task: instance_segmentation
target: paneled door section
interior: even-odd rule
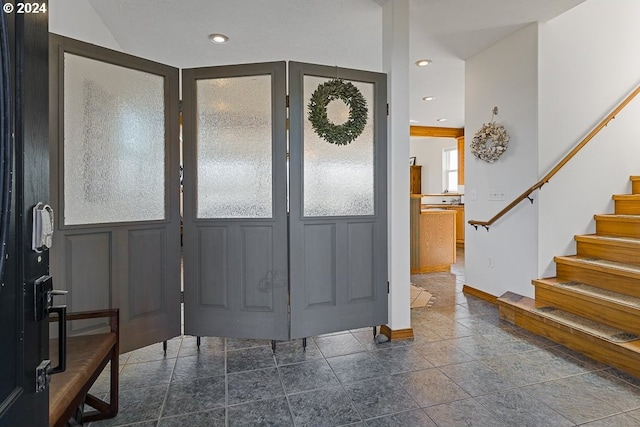
[[[308,64],[290,62],[289,86],[290,90],[290,251],[291,339],[348,329],[387,324],[387,213],[386,78],[384,74]],[[310,98],[320,85],[337,78],[352,83],[365,98],[368,112],[364,131],[353,141],[345,146],[330,143],[315,132],[309,119]],[[334,125],[346,122],[351,118],[349,107],[338,98],[328,103],[327,113],[329,119]]]
[[[289,148],[290,152],[289,175],[287,180],[285,84],[285,62],[196,69],[183,71],[185,188],[184,228],[185,310],[185,334],[283,340],[354,328],[385,324],[387,320],[386,136],[386,76],[382,74],[289,62],[290,106]],[[367,124],[361,135],[348,146],[336,146],[315,135],[308,118],[309,98],[317,86],[337,76],[352,83],[364,94],[368,106]],[[337,110],[330,109],[330,119],[336,123],[349,116],[349,108],[337,102]],[[289,201],[286,192],[288,181],[290,188]],[[287,201],[290,207],[287,229]]]
[[[58,288],[69,290],[66,303],[71,311],[89,310],[110,307],[120,307],[120,350],[124,352],[174,337],[181,334],[180,306],[179,128],[178,69],[59,36],[50,35],[51,96],[51,166],[52,202],[56,216],[56,227],[51,255],[51,270]],[[88,321],[72,325],[71,335],[102,327],[100,323]]]
[[[285,62],[266,63],[183,70],[184,199],[184,221],[185,333],[191,335],[288,340],[288,306],[286,127]]]

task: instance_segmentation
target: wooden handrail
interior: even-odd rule
[[[634,98],[640,91],[640,85],[631,93],[608,115],[578,144],[549,172],[540,180],[516,198],[508,205],[487,221],[470,220],[467,222],[477,229],[479,225],[484,227],[488,230],[490,226],[525,199],[529,199],[533,204],[533,200],[529,196],[535,191],[541,188],[545,184],[570,160],[598,133]]]

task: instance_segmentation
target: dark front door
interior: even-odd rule
[[[0,260],[5,261],[0,289],[0,427],[25,426],[36,427],[48,425],[48,388],[36,393],[36,370],[42,361],[48,359],[48,329],[47,320],[36,321],[34,315],[34,281],[48,272],[48,252],[37,253],[31,250],[32,209],[38,202],[49,203],[48,152],[48,16],[46,12],[46,1],[38,3],[38,13],[16,14],[14,2],[4,2],[1,21],[1,65],[0,154],[1,237]],[[12,181],[8,170],[12,163],[13,167]],[[6,211],[11,200],[11,212]]]

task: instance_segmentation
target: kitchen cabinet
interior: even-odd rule
[[[416,166],[410,166],[410,194],[421,194],[421,170],[422,166],[420,164]]]
[[[442,209],[451,210],[456,212],[455,224],[456,234],[456,242],[457,246],[464,246],[466,221],[465,220],[465,212],[464,205],[453,205],[423,204],[421,209],[426,209],[437,208]]]
[[[463,246],[465,237],[465,214],[464,205],[452,205],[445,208],[456,211],[456,244],[459,246]]]
[[[422,209],[419,198],[411,197],[411,274],[439,271],[449,271],[451,264],[456,263],[456,218],[457,212],[453,210],[440,208]]]
[[[458,162],[458,185],[464,185],[465,180],[464,179],[464,157],[465,147],[464,143],[465,139],[463,135],[457,138]]]

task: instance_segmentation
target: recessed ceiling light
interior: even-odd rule
[[[216,33],[212,34],[211,33],[208,37],[211,42],[220,44],[225,43],[229,40],[228,36],[222,34]]]
[[[428,96],[421,98],[425,101],[431,101],[436,99],[436,97],[432,96]]]
[[[444,118],[438,118],[437,121],[440,122],[444,122],[448,119]]]
[[[432,63],[432,61],[428,59],[422,59],[415,62],[415,64],[419,67],[424,67]]]

